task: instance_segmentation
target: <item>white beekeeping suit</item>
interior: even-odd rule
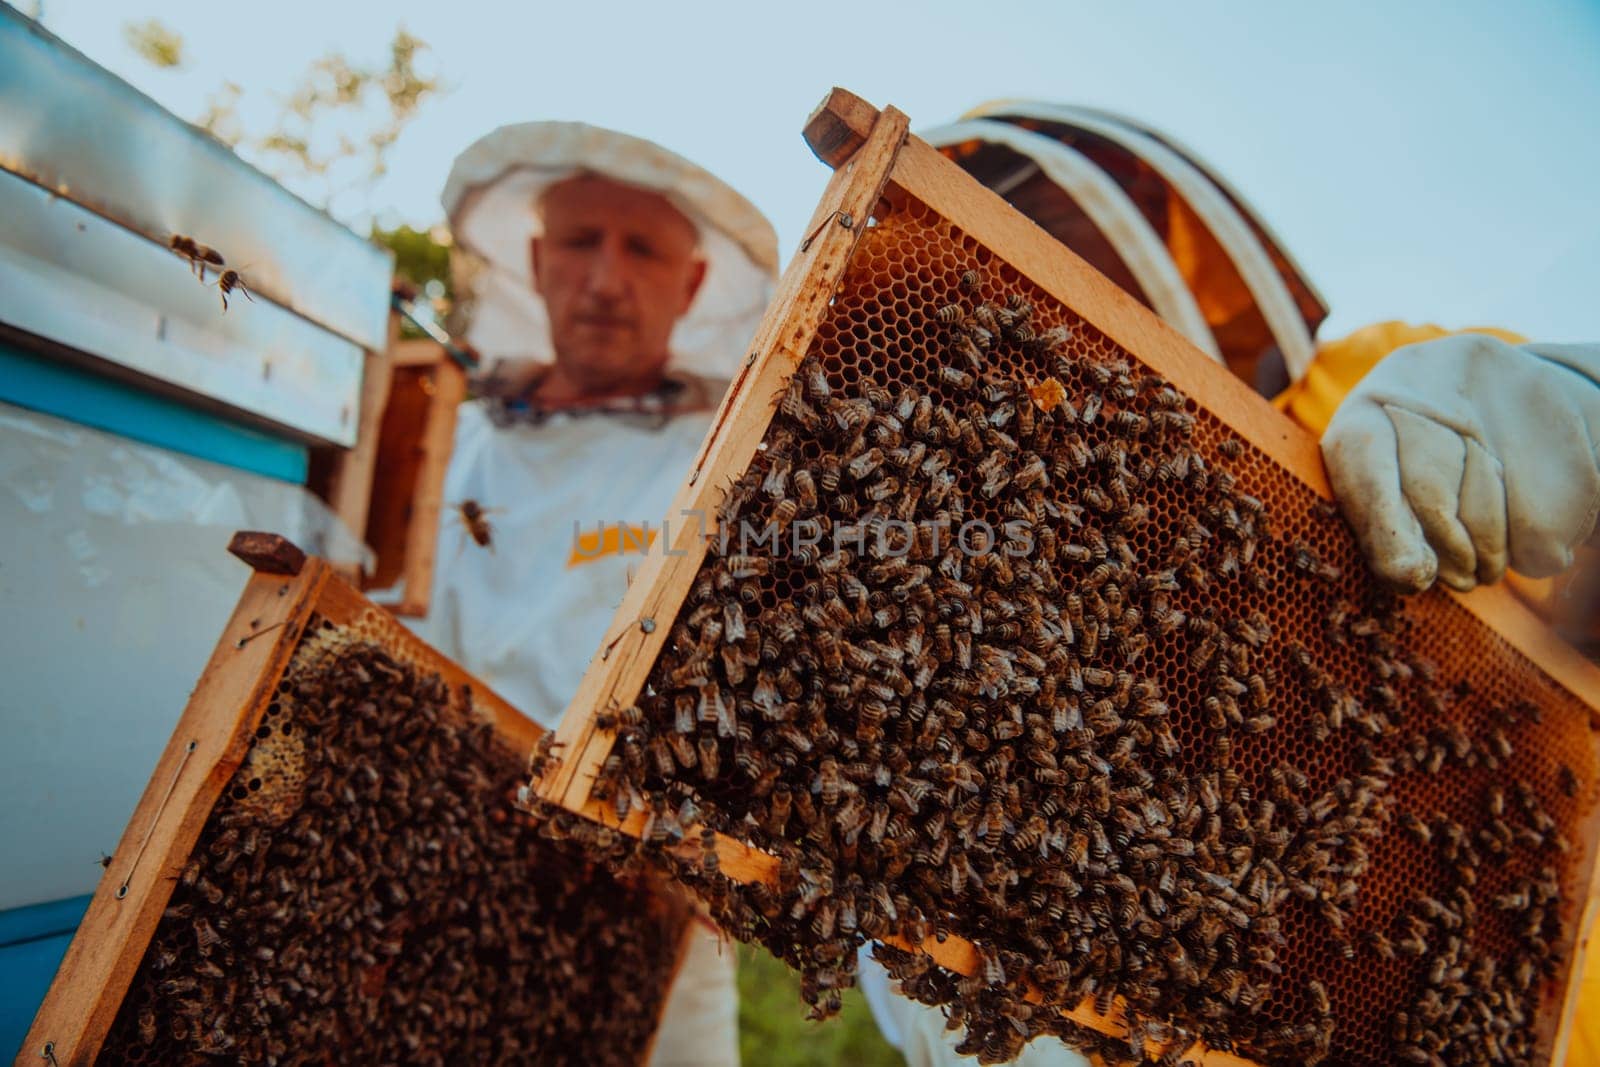
[[[549,122],[504,126],[470,146],[456,159],[442,195],[457,246],[474,259],[465,302],[471,317],[466,339],[492,363],[549,363],[552,357],[547,311],[534,289],[528,246],[540,223],[534,207],[543,188],[584,172],[662,194],[694,224],[707,268],[704,282],[672,335],[669,386],[658,393],[574,412],[538,412],[484,399],[463,404],[446,484],[431,613],[415,630],[541,724],[553,729],[602,641],[647,540],[659,535],[671,502],[710,426],[714,410],[768,302],[776,273],[776,237],[756,207],[706,171],[648,141],[582,124]],[[737,1064],[737,1004],[732,953],[708,931],[694,938],[668,1003],[651,1060],[652,1064]],[[488,510],[493,549],[471,543],[454,507],[468,499]]]

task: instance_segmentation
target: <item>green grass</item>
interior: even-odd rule
[[[740,996],[740,1051],[744,1067],[903,1067],[904,1059],[881,1038],[863,994],[854,988],[845,992],[841,1014],[825,1022],[807,1021],[807,1007],[800,998],[799,976],[763,949],[742,945],[738,949],[738,981]]]

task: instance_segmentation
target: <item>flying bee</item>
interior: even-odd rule
[[[472,542],[493,552],[493,527],[486,517],[500,510],[485,508],[474,499],[464,499],[454,507],[462,527]]]
[[[231,268],[225,268],[219,274],[216,281],[224,312],[228,309],[228,295],[236,290],[244,295],[252,302],[254,301],[239,272]]]
[[[188,260],[191,271],[203,282],[205,278],[205,273],[208,267],[224,268],[227,264],[220,253],[188,236],[174,233],[169,240],[169,249]]]

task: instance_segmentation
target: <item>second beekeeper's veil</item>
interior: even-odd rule
[[[707,266],[705,282],[672,336],[669,368],[709,378],[729,380],[769,301],[777,272],[776,234],[765,216],[743,196],[702,168],[652,142],[614,131],[574,122],[533,122],[502,126],[472,144],[455,159],[441,197],[456,243],[477,260],[464,275],[468,291],[461,294],[470,308],[465,338],[493,364],[500,360],[553,361],[547,311],[532,286],[529,241],[540,225],[534,205],[544,188],[575,174],[589,172],[664,195],[696,225]]]

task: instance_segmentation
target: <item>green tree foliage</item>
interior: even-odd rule
[[[427,291],[430,282],[437,281],[446,300],[452,296],[449,262],[449,236],[441,227],[418,229],[403,224],[388,230],[374,224],[370,236],[374,242],[391,250],[395,256],[395,277],[413,285],[420,291]]]
[[[807,1021],[798,975],[763,949],[738,946],[738,965],[740,1046],[742,1063],[769,1067],[904,1067],[904,1059],[881,1038],[862,993],[853,989],[845,993],[842,1013],[826,1022]]]
[[[405,224],[389,229],[373,224],[369,239],[394,253],[395,260],[394,278],[416,288],[418,303],[431,310],[436,322],[445,322],[453,304],[454,293],[450,268],[450,235],[443,225],[419,230]],[[421,336],[422,332],[409,322],[402,322],[403,336]]]

